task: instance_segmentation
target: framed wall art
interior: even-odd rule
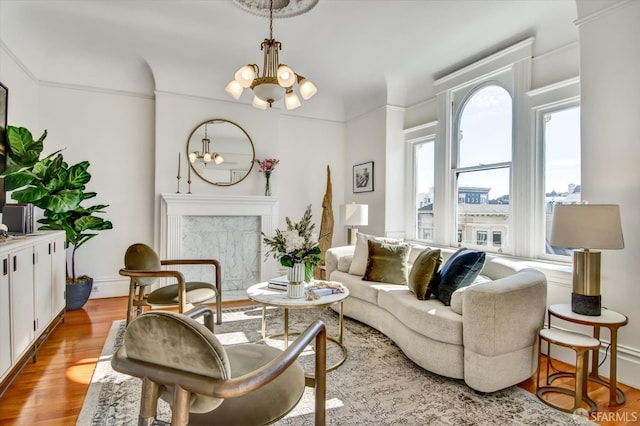
[[[353,193],[374,192],[374,162],[370,161],[365,163],[359,164],[353,166]]]

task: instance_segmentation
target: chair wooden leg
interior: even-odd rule
[[[126,322],[127,327],[132,320],[133,320],[134,316],[134,302],[136,289],[136,285],[134,279],[130,277],[130,285],[128,299],[128,304]]]
[[[184,389],[178,385],[175,385],[174,389],[174,393],[172,409],[172,426],[187,426],[189,421],[190,397],[190,392]]]
[[[221,294],[217,294],[216,297],[216,324],[220,325],[222,322],[222,310],[221,305],[222,301]]]
[[[143,378],[142,391],[138,424],[140,426],[150,426],[154,425],[157,414],[157,405],[159,394],[159,385],[147,378]]]

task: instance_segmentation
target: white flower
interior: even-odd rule
[[[285,249],[287,253],[291,253],[291,252],[303,249],[305,245],[305,239],[299,235],[298,231],[294,230],[289,230],[282,233],[284,238],[285,244]]]

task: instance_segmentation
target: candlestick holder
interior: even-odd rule
[[[177,178],[177,189],[176,193],[179,194],[180,194],[180,181],[181,177],[178,173]]]
[[[190,191],[190,187],[192,180],[191,182],[190,176],[188,180],[187,179],[188,186],[188,190],[187,194],[192,194],[191,189]]]

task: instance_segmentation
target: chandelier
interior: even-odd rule
[[[292,88],[297,81],[299,91],[304,100],[310,99],[317,91],[316,86],[304,77],[295,73],[289,66],[279,63],[278,52],[281,48],[281,43],[273,39],[273,0],[270,0],[269,16],[270,22],[270,32],[269,39],[265,39],[261,44],[261,49],[264,53],[264,60],[261,76],[259,66],[255,64],[249,64],[242,67],[235,73],[235,78],[226,86],[225,91],[238,101],[245,88],[250,88],[254,94],[252,105],[257,108],[265,109],[284,96],[286,109],[291,110],[299,107],[302,103]]]
[[[218,165],[224,162],[224,158],[216,152],[212,153],[210,151],[210,140],[207,136],[207,125],[205,122],[205,135],[202,141],[202,151],[194,151],[189,153],[189,160],[192,164],[198,161],[206,165],[213,160],[216,165]]]

